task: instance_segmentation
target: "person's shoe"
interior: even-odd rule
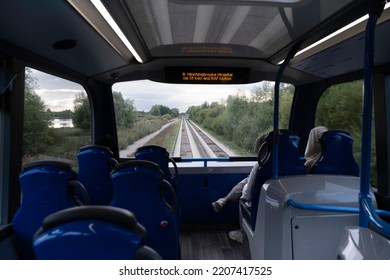
[[[242,243],[243,243],[243,234],[240,228],[239,230],[231,231],[228,233],[229,238],[237,242]]]
[[[219,212],[221,211],[224,206],[225,202],[226,201],[222,198],[219,199],[211,204],[214,211],[218,213]]]

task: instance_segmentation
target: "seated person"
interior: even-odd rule
[[[229,201],[239,201],[240,199],[245,201],[250,202],[251,198],[251,189],[254,183],[255,179],[255,175],[258,168],[258,163],[256,162],[251,171],[248,177],[247,177],[235,185],[229,193],[224,197],[220,198],[211,204],[215,212],[220,212]],[[261,146],[264,142],[269,133],[265,133],[257,138],[255,144],[255,149],[256,155],[259,151]],[[229,232],[229,236],[231,239],[242,243],[242,233],[240,229],[233,231]]]
[[[243,200],[250,203],[251,197],[251,189],[254,182],[256,172],[258,168],[258,163],[256,163],[252,169],[249,176],[244,179],[234,186],[227,196],[220,198],[216,201],[211,204],[215,212],[220,212],[229,201],[234,201]],[[305,153],[305,165],[308,171],[309,172],[312,167],[321,155],[321,145],[319,140],[324,132],[327,131],[327,128],[323,126],[319,126],[312,129],[310,132]],[[233,231],[229,232],[229,236],[231,239],[241,243],[243,238],[242,230],[240,229]],[[269,133],[266,133],[256,139],[255,151],[258,153],[262,144],[265,140]]]
[[[305,165],[308,173],[310,173],[311,169],[317,161],[321,155],[322,149],[319,140],[322,136],[325,131],[329,130],[325,127],[323,126],[319,126],[314,128],[310,131],[304,156],[305,158]]]

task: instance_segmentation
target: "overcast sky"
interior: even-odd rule
[[[253,84],[245,85],[230,85],[222,86],[210,85],[206,86],[196,85],[174,85],[159,83],[140,81],[132,82],[120,83],[113,85],[113,91],[121,92],[125,99],[129,98],[133,100],[138,111],[149,111],[153,105],[160,104],[172,108],[178,108],[180,112],[184,112],[192,105],[200,105],[206,101],[211,102],[225,100],[230,95],[234,95],[240,92],[249,95],[254,86]],[[36,93],[41,96],[48,108],[53,111],[59,111],[68,109],[73,110],[73,101],[77,93],[86,91],[79,85],[54,76],[43,73],[39,71],[33,70],[33,75],[36,79],[38,84],[38,89],[36,89]]]

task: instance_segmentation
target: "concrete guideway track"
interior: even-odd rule
[[[193,158],[218,158],[234,156],[236,154],[227,147],[215,139],[191,121],[184,118],[182,118],[179,131],[176,140],[175,146],[170,152],[172,157]],[[180,120],[176,120],[165,125],[159,130],[137,141],[125,149],[120,151],[120,157],[123,158],[129,157],[138,148],[142,146],[165,129],[170,126],[178,122]]]
[[[178,156],[188,158],[213,158],[234,156],[236,154],[230,150],[221,143],[214,139],[200,128],[192,122],[185,118],[182,119],[180,132],[177,139],[176,144],[175,151],[173,155],[174,157]]]

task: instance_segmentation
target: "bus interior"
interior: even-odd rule
[[[390,113],[390,36],[390,4],[382,0],[17,0],[1,0],[0,8],[0,260],[62,259],[263,259],[282,260],[390,259]],[[251,173],[255,173],[249,201],[241,199],[229,203],[218,213],[211,204],[224,196]],[[309,173],[304,163],[310,131],[319,125],[328,127],[320,139],[319,159]],[[125,149],[148,135],[164,135],[171,140],[170,145],[146,140],[131,151]],[[149,127],[158,121],[157,127],[139,137],[133,128]],[[263,131],[268,133],[258,150],[253,148],[255,140]],[[195,143],[201,134],[206,134],[214,146]],[[228,233],[239,229],[241,242],[232,241]],[[147,125],[137,127],[142,119]],[[67,101],[61,94],[69,92]],[[230,95],[219,95],[224,90]]]

